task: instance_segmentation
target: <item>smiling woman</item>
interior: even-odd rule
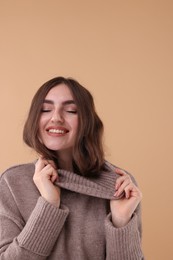
[[[56,121],[61,121],[52,123],[65,127],[66,124],[70,127],[68,122],[76,119],[76,124],[78,124],[78,129],[70,128],[69,134],[65,136],[70,139],[75,130],[77,133],[73,147],[73,158],[72,162],[75,169],[79,174],[85,175],[93,173],[97,173],[100,169],[104,168],[104,154],[102,142],[103,128],[103,124],[96,112],[95,109],[93,98],[89,91],[78,83],[75,79],[66,79],[62,77],[58,77],[48,81],[38,90],[33,99],[29,113],[28,118],[24,127],[24,131],[23,135],[25,143],[42,155],[44,158],[54,160],[57,167],[61,167],[58,162],[61,158],[57,157],[57,152],[53,149],[49,149],[42,141],[39,134],[43,133],[40,126],[42,119],[52,116],[51,120]],[[43,113],[45,108],[48,113]],[[68,119],[65,125],[64,123],[67,117]],[[59,154],[61,149],[58,149]]]
[[[54,151],[59,162],[58,167],[66,169],[71,171],[73,170],[72,161],[72,150],[74,146],[76,138],[78,127],[78,120],[77,107],[74,100],[71,92],[68,87],[64,84],[59,84],[59,85],[51,89],[48,94],[47,94],[43,103],[42,111],[40,116],[39,125],[39,131],[38,135],[46,147],[51,150]],[[69,167],[70,163],[71,164],[70,168],[67,168],[67,163]],[[63,159],[63,153],[66,156]],[[62,166],[63,160],[64,162]]]
[[[140,203],[142,195],[133,177],[125,171],[114,166],[105,160],[102,142],[103,124],[96,112],[92,95],[88,90],[79,84],[75,79],[58,77],[48,81],[39,88],[32,101],[29,113],[24,128],[23,136],[25,143],[35,150],[38,154],[37,162],[16,166],[9,169],[1,175],[0,184],[0,259],[23,260],[27,259],[34,260],[56,259],[71,260],[85,260],[89,259],[96,260],[125,260],[129,259],[138,260],[144,259],[141,247],[141,217]]]

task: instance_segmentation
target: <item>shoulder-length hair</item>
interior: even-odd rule
[[[49,149],[40,141],[39,134],[39,121],[41,113],[44,100],[49,91],[54,87],[62,83],[66,85],[70,90],[72,94],[78,109],[78,119],[79,117],[78,133],[73,150],[73,166],[76,173],[87,176],[97,173],[104,168],[104,155],[102,139],[103,135],[103,124],[101,120],[97,114],[95,108],[93,98],[89,91],[72,78],[57,77],[48,81],[41,86],[38,90],[33,98],[29,112],[28,117],[25,123],[23,133],[23,139],[26,144],[33,149],[39,154],[47,159],[54,160],[58,168],[58,160],[57,156],[54,151]]]

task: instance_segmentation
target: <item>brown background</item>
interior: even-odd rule
[[[107,159],[113,163],[131,172],[136,178],[143,192],[143,249],[148,260],[155,260],[172,259],[173,255],[172,243],[173,239],[173,210],[172,206],[173,158],[173,72],[173,2],[167,0],[159,1],[131,1],[124,1],[76,0],[72,1],[46,0],[0,0],[0,90],[1,132],[0,139],[1,151],[0,172],[14,164],[32,161],[36,156],[22,143],[22,130],[32,96],[42,83],[55,76],[61,75],[74,77],[90,90],[94,96],[98,112],[105,124],[105,142]]]

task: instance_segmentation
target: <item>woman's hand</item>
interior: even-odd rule
[[[54,183],[58,178],[57,170],[53,161],[47,160],[40,157],[36,163],[35,166],[35,172],[33,178],[33,180],[39,191],[42,197],[43,197],[50,203],[58,207],[60,206],[60,188],[54,185]]]
[[[124,195],[121,199],[117,200],[112,200],[110,201],[110,205],[112,216],[112,221],[114,226],[116,227],[120,227],[124,226],[128,223],[132,216],[135,210],[142,198],[142,194],[140,190],[138,188],[132,181],[129,175],[124,171],[118,168],[116,168],[115,172],[121,176],[117,179],[115,186],[115,192],[114,196],[117,197],[123,193],[124,193]]]

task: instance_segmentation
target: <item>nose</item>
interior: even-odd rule
[[[61,125],[64,121],[64,119],[62,113],[59,112],[61,111],[54,111],[54,112],[51,118],[51,122],[54,123],[61,123]]]

